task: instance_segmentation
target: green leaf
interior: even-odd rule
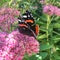
[[[56,35],[52,37],[52,39],[54,42],[55,43],[59,42],[60,40],[60,36]]]
[[[60,23],[55,23],[54,26],[54,28],[60,28]]]
[[[37,60],[39,59],[35,56],[37,55],[32,55],[32,56],[25,55],[24,59],[22,60]]]
[[[40,54],[39,54],[42,58],[43,59],[47,57],[48,53],[46,52],[40,52]]]
[[[29,60],[37,60],[37,58],[34,54],[33,56],[29,57]]]
[[[54,57],[56,60],[60,60],[60,56],[56,53],[55,52]]]
[[[47,37],[46,34],[44,34],[37,37],[38,40],[43,39]]]
[[[41,43],[40,48],[41,51],[49,49],[53,46],[52,45],[46,44],[42,44]]]

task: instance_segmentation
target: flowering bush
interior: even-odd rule
[[[34,53],[38,53],[39,51],[39,42],[33,37],[28,36],[23,34],[18,31],[20,30],[11,31],[11,33],[7,33],[10,31],[11,23],[12,25],[15,21],[16,23],[16,19],[17,21],[18,19],[14,17],[19,16],[19,11],[16,10],[11,8],[1,8],[0,13],[0,22],[1,20],[0,25],[1,30],[0,35],[0,60],[22,60],[24,56],[26,53],[30,56]],[[3,33],[3,31],[4,31],[4,32]]]
[[[0,60],[60,60],[60,0],[20,0],[22,1],[16,0],[17,1],[13,0],[4,0],[4,1],[2,0],[0,4],[0,8],[1,6],[0,11]],[[40,28],[39,27],[40,31],[38,36],[37,37],[37,41],[34,37],[22,34],[23,33],[20,33],[18,29],[15,29],[15,25],[16,27],[18,23],[17,24],[18,19],[16,18],[19,16],[20,12],[21,14],[25,12],[27,9],[31,11],[33,15],[34,19],[36,23],[34,24],[38,24]],[[19,9],[21,11],[16,10]],[[10,7],[12,8],[7,8]],[[17,9],[15,9],[16,7]],[[4,6],[4,9],[3,7]]]

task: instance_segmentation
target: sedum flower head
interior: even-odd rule
[[[55,15],[60,16],[60,8],[59,8],[55,6],[54,7],[55,11]]]
[[[3,36],[3,33],[1,38],[3,39],[4,36],[5,40],[4,38],[4,45],[2,42],[1,46],[2,44],[4,48],[3,51],[1,48],[0,51],[0,57],[1,55],[0,60],[22,60],[25,54],[27,53],[29,56],[33,54],[34,53],[38,53],[39,51],[39,44],[37,40],[33,37],[31,36],[25,35],[21,33],[17,30],[10,33],[11,34],[6,35],[6,32]]]
[[[49,5],[45,5],[43,8],[43,13],[45,13],[49,15],[55,15],[60,16],[60,8],[56,7],[58,6]]]
[[[51,5],[45,5],[43,8],[43,12],[48,14],[49,15],[53,15],[54,13],[54,7]]]
[[[4,31],[10,30],[11,24],[12,24],[18,19],[14,17],[19,16],[20,12],[18,10],[11,8],[0,8],[0,28]]]
[[[7,42],[5,40],[8,34],[4,32],[0,32],[0,49],[3,50],[5,45],[7,45],[5,43]]]

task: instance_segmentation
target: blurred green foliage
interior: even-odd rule
[[[39,29],[40,31],[38,36],[37,37],[38,42],[39,40],[40,46],[40,52],[37,54],[30,57],[29,56],[25,56],[24,59],[25,60],[60,60],[60,17],[58,16],[53,16],[55,15],[51,16],[47,16],[49,15],[43,13],[42,10],[43,5],[40,3],[40,0],[7,0],[9,1],[5,0],[3,0],[0,2],[0,6],[2,6],[2,4],[3,4],[7,1],[10,6],[11,7],[15,7],[14,6],[18,9],[20,10],[21,14],[25,12],[26,10],[30,10],[32,13],[36,22],[36,24],[38,24],[40,28]],[[60,0],[45,0],[46,2],[46,4],[52,4],[58,7],[60,7]],[[13,6],[13,2],[15,5]]]
[[[0,7],[4,5],[5,7],[5,4],[9,2],[11,0],[6,1],[8,0],[0,0]]]

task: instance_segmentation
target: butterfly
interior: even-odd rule
[[[36,39],[37,34],[38,36],[39,30],[39,25],[35,24],[35,21],[33,17],[31,12],[27,10],[26,12],[21,15],[23,16],[19,16],[18,19],[19,19],[18,22],[18,28],[21,33],[31,36],[34,36]]]

